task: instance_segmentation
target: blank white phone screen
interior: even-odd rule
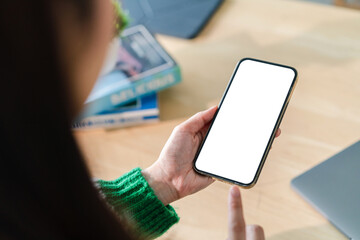
[[[258,168],[286,99],[295,78],[295,72],[290,68],[270,64],[247,59],[241,62],[211,128],[195,163],[195,167],[199,170],[244,184],[250,184],[255,178]]]

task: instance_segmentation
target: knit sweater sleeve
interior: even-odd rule
[[[116,179],[111,181],[97,180],[96,182],[101,192],[108,203],[119,215],[126,216],[129,218],[130,222],[134,222],[136,231],[141,235],[147,238],[155,238],[166,232],[171,226],[180,220],[173,207],[169,205],[165,206],[157,197],[141,173],[141,168],[136,168]]]

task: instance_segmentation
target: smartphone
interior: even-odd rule
[[[297,81],[297,72],[294,68],[278,64],[250,58],[245,58],[238,63],[223,96],[216,113],[194,159],[194,168],[196,172],[212,177],[216,179],[248,188],[254,186],[257,181],[262,168],[270,149],[276,133],[287,107]]]

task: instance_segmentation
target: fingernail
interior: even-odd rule
[[[231,188],[231,195],[236,198],[238,198],[240,196],[240,192],[238,188],[234,186]]]

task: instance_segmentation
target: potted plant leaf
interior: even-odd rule
[[[121,33],[123,30],[128,24],[128,19],[126,14],[124,13],[118,0],[112,0],[112,2],[114,10],[114,36],[112,41],[110,42],[105,60],[100,75],[104,75],[112,71],[112,70],[116,64],[117,60],[118,53],[121,43],[120,37]]]

